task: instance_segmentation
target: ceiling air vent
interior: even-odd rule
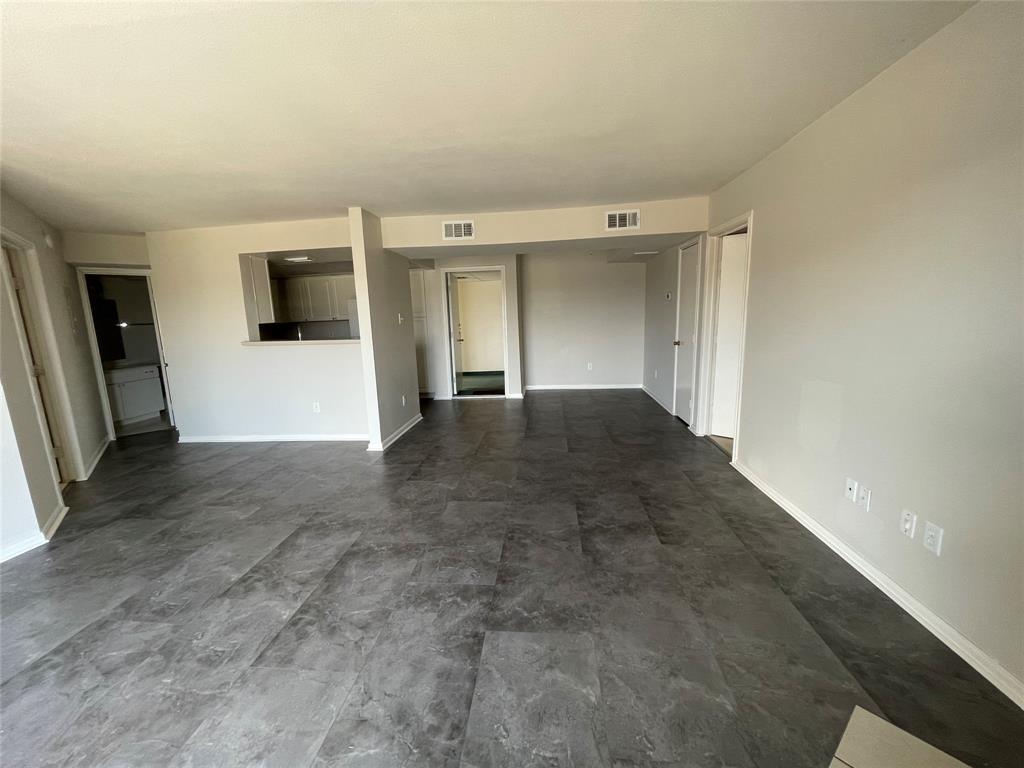
[[[475,231],[473,221],[467,220],[465,221],[455,221],[443,222],[442,237],[443,240],[454,240],[473,239]]]
[[[640,229],[640,209],[633,210],[613,211],[606,212],[606,230],[636,229]]]

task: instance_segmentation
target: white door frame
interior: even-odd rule
[[[691,381],[691,391],[693,395],[693,409],[688,403],[682,413],[677,401],[678,387],[678,376],[679,344],[675,344],[673,367],[673,385],[672,414],[681,419],[685,413],[688,425],[692,427],[697,404],[696,396],[699,362],[698,350],[700,346],[702,298],[701,294],[702,270],[707,248],[707,237],[702,234],[685,242],[677,248],[676,316],[675,321],[674,338],[676,342],[682,341],[675,337],[678,333],[683,297],[682,287],[683,277],[682,266],[683,252],[696,244],[698,249],[697,288],[696,294],[694,326],[695,330],[694,339],[688,340],[693,346],[694,363]]]
[[[721,265],[721,238],[746,229],[747,235],[746,266],[742,289],[742,309],[736,401],[737,405],[736,434],[733,443],[732,463],[738,460],[742,427],[741,415],[743,375],[747,322],[753,231],[753,211],[749,211],[708,230],[703,266],[701,295],[702,313],[699,336],[700,342],[697,383],[695,394],[694,423],[689,427],[694,434],[703,436],[709,433],[714,384],[715,348]]]
[[[175,426],[171,394],[167,373],[167,366],[152,285],[150,268],[98,267],[77,267],[76,269],[87,328],[89,342],[109,439],[115,440],[116,436],[108,394],[106,380],[98,345],[86,280],[86,275],[137,276],[145,277],[154,323],[154,328],[160,361],[160,374],[164,389],[165,402],[171,427]]]
[[[446,369],[448,373],[449,383],[452,399],[508,398],[508,377],[509,365],[507,323],[506,302],[505,265],[488,265],[490,266],[448,267],[441,268],[442,280],[444,295],[443,308],[445,332],[449,341],[445,346]],[[449,275],[453,273],[476,272],[499,272],[501,285],[502,335],[505,395],[488,395],[458,396],[454,368],[454,355],[449,303],[451,299],[449,288]]]
[[[57,430],[71,475],[67,480],[85,480],[88,473],[78,440],[68,386],[59,355],[57,338],[49,306],[46,300],[45,288],[36,245],[31,241],[2,226],[0,230],[0,241],[22,258],[21,263],[26,273],[26,285],[22,287],[29,294],[32,304],[31,311],[38,343],[42,349],[36,351],[42,356],[52,395],[55,401],[52,413],[43,413],[41,402],[37,404],[38,417],[45,420],[47,415]]]

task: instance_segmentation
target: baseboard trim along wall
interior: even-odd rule
[[[33,549],[47,543],[47,539],[40,531],[32,535],[24,538],[18,541],[5,545],[0,551],[0,562],[4,562]]]
[[[365,441],[369,439],[368,434],[285,434],[283,435],[217,435],[195,436],[181,435],[178,441],[182,443],[257,442],[287,442],[300,441],[304,442]]]
[[[88,463],[82,476],[76,479],[80,482],[87,480],[92,474],[107,448],[112,441],[109,437],[104,437],[93,456]]]
[[[621,384],[534,384],[525,386],[525,391],[546,390],[593,390],[616,389],[643,389],[642,384],[631,384],[627,385]]]
[[[674,415],[671,407],[667,405],[652,391],[645,386],[642,386],[642,390],[658,404],[671,415]]]
[[[1024,708],[1024,683],[955,628],[919,601],[892,579],[855,551],[829,530],[786,498],[772,486],[743,464],[733,460],[732,466],[741,474],[902,608],[1020,707]]]
[[[41,534],[47,541],[51,539],[62,522],[70,507],[61,503],[53,512],[42,527]]]
[[[403,435],[422,420],[422,414],[418,413],[383,441],[379,446],[372,443],[367,448],[368,451],[381,451],[385,450]]]

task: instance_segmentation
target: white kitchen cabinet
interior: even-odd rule
[[[263,256],[250,255],[248,261],[258,323],[271,323],[277,321],[267,258]]]
[[[120,422],[131,422],[156,417],[165,406],[158,366],[153,365],[114,369],[106,372],[108,398],[113,420]]]
[[[333,287],[330,276],[315,276],[313,277],[303,278],[309,299],[309,305],[308,320],[329,320],[334,319]]]
[[[332,306],[332,319],[347,320],[350,316],[348,303],[356,298],[354,279],[354,275],[334,275],[329,278],[331,288]]]
[[[286,305],[287,309],[286,316],[289,321],[296,322],[308,320],[309,300],[305,280],[301,278],[289,278],[284,281]]]

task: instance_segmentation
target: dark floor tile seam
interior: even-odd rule
[[[875,705],[878,711],[883,713],[891,721],[891,715],[867,692],[859,676],[847,665],[846,661],[826,639],[822,636],[817,627],[805,613],[793,600],[790,594],[782,585],[772,571],[758,555],[758,551],[750,547],[734,526],[722,514],[714,500],[706,496],[701,488],[699,483],[690,478],[689,471],[684,470],[684,474],[704,500],[714,511],[716,515],[729,529],[747,552],[785,598],[803,619],[809,628],[828,650],[840,665],[857,684],[864,696]],[[740,474],[730,463],[730,470]]]

